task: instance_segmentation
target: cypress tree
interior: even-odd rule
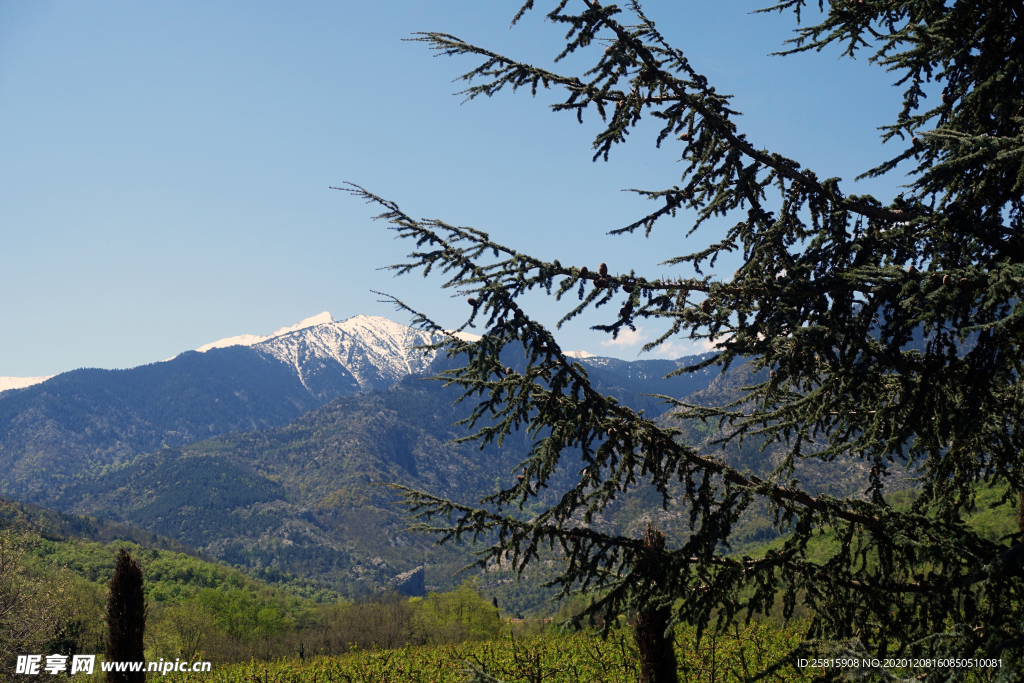
[[[143,584],[143,572],[138,564],[125,549],[121,548],[118,552],[114,573],[110,581],[107,603],[107,619],[108,635],[106,651],[106,662],[144,662],[144,636],[146,616],[146,607]],[[106,673],[108,683],[143,683],[146,672],[110,671]]]
[[[904,657],[926,662],[905,673],[924,681],[957,680],[964,671],[928,663],[949,658],[1002,660],[993,679],[1009,680],[1024,648],[1024,534],[988,539],[963,523],[980,486],[997,486],[1009,504],[1024,494],[1024,390],[1019,381],[1024,361],[1024,131],[1024,22],[1020,2],[961,0],[839,0],[819,3],[820,23],[800,25],[785,54],[840,44],[848,57],[870,49],[870,61],[895,73],[904,104],[881,135],[896,151],[863,177],[881,177],[906,160],[912,167],[906,191],[886,199],[850,193],[846,182],[748,140],[729,101],[655,26],[636,1],[624,9],[592,0],[560,0],[546,18],[568,29],[564,55],[593,50],[593,68],[578,76],[554,73],[438,32],[415,36],[439,54],[476,58],[480,64],[462,76],[468,99],[524,87],[561,89],[565,94],[554,110],[602,119],[604,126],[593,142],[595,160],[606,159],[645,115],[660,123],[656,145],[676,145],[683,161],[678,182],[634,192],[652,207],[613,233],[649,233],[668,221],[683,221],[687,239],[712,218],[725,216],[731,228],[666,262],[695,269],[696,277],[667,279],[638,273],[614,262],[599,272],[521,253],[474,229],[413,218],[393,202],[352,184],[347,190],[384,208],[381,217],[417,247],[395,273],[445,273],[444,287],[470,298],[462,328],[483,328],[479,342],[448,336],[442,346],[466,363],[442,375],[475,403],[467,438],[489,444],[525,427],[534,441],[530,457],[505,489],[475,504],[405,489],[405,503],[440,540],[487,539],[479,565],[511,561],[521,572],[549,544],[567,561],[556,583],[564,592],[600,589],[583,617],[674,607],[671,620],[716,630],[769,611],[779,599],[787,616],[802,602],[812,615],[804,644],[779,660],[779,667],[807,656]],[[579,299],[560,321],[613,302],[602,329],[613,336],[642,320],[667,320],[671,327],[647,349],[677,337],[714,342],[715,354],[684,372],[747,362],[761,374],[728,406],[676,405],[676,418],[716,423],[723,446],[755,438],[773,443],[783,456],[772,474],[756,476],[677,439],[674,431],[594,389],[585,370],[519,302],[533,290]],[[693,531],[684,544],[655,550],[648,540],[604,533],[586,524],[618,497],[644,483],[656,487],[664,507],[688,515]],[[725,554],[736,520],[762,500],[785,541],[758,559]],[[842,499],[805,488],[794,474],[802,460],[865,472],[865,489]],[[919,480],[912,508],[895,510],[887,496],[887,476],[909,468]],[[579,481],[535,512],[555,472],[579,466]],[[704,272],[726,251],[742,255],[743,263],[730,279]],[[837,551],[825,560],[806,552],[814,536],[834,537]],[[807,16],[805,0],[783,0],[765,10]],[[450,329],[398,301],[422,327],[443,335]],[[512,371],[500,360],[503,350],[520,349],[526,359]],[[889,680],[894,673],[867,665],[856,674]],[[662,581],[648,584],[653,562]]]

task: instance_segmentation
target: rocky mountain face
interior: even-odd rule
[[[311,395],[331,400],[338,396],[378,389],[385,389],[406,376],[424,374],[436,356],[436,352],[417,348],[436,342],[432,335],[380,317],[359,315],[342,321],[335,321],[328,311],[265,336],[244,335],[223,339],[200,347],[197,351],[204,353],[213,349],[240,346],[250,347],[265,359],[279,362],[290,368]]]

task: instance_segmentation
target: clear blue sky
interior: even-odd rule
[[[499,241],[542,257],[580,265],[607,261],[612,270],[670,274],[656,263],[715,239],[714,227],[684,241],[689,216],[664,225],[651,239],[604,234],[640,216],[648,206],[622,187],[664,188],[678,181],[678,147],[655,150],[649,128],[614,153],[609,163],[590,161],[596,118],[583,125],[546,109],[555,95],[510,94],[462,105],[451,80],[476,64],[468,59],[433,58],[423,44],[401,42],[414,31],[445,31],[513,57],[577,74],[597,58],[594,51],[552,67],[564,30],[542,20],[554,2],[544,0],[516,29],[507,28],[518,2],[443,0],[356,2],[137,2],[4,0],[0,13],[0,376],[48,375],[80,367],[129,367],[162,359],[219,338],[243,333],[262,334],[328,309],[338,320],[362,313],[410,322],[370,290],[389,291],[455,327],[468,307],[420,278],[394,278],[376,268],[401,260],[407,249],[381,224],[370,221],[374,209],[327,187],[351,180],[399,202],[408,213],[486,229]],[[876,127],[893,119],[900,103],[893,76],[861,59],[840,59],[836,50],[783,58],[767,56],[793,34],[793,16],[750,14],[761,2],[656,1],[644,6],[661,29],[745,115],[739,123],[754,142],[809,164],[821,177],[842,176],[847,191],[888,197],[903,178],[853,184],[853,177],[895,151],[881,146]],[[604,345],[606,337],[588,329],[594,317],[562,329],[563,347],[633,359],[640,345]],[[536,303],[538,317],[552,321],[568,304]],[[730,275],[736,263],[724,263],[717,270]],[[678,343],[668,355],[689,349]]]

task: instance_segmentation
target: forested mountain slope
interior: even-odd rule
[[[468,503],[512,484],[532,442],[524,432],[513,432],[501,446],[451,443],[467,433],[457,422],[468,414],[471,402],[457,403],[457,389],[409,375],[386,390],[341,397],[278,427],[231,434],[127,457],[115,465],[65,474],[49,503],[62,510],[112,520],[175,540],[260,576],[294,576],[315,579],[346,595],[392,587],[398,576],[425,565],[425,585],[447,590],[457,584],[456,570],[473,561],[469,547],[432,547],[433,537],[407,532],[404,513],[383,483],[398,483]],[[600,389],[657,414],[668,407],[638,393],[667,394],[695,403],[729,401],[740,386],[760,380],[741,364],[718,376],[685,376],[662,382],[663,373],[696,360],[628,362],[589,358],[583,363]],[[678,544],[690,533],[685,510],[662,510],[656,492],[641,487],[623,496],[593,521],[596,526],[628,535],[640,533],[651,518]],[[487,588],[505,603],[522,606],[534,605],[544,596],[535,586],[547,570],[538,565],[524,585],[516,586],[507,570],[485,578]],[[768,473],[776,465],[780,448],[749,441],[741,448],[722,452],[709,445],[703,449],[758,473]],[[835,467],[801,468],[801,476],[815,477],[825,491],[857,485],[860,473]],[[772,539],[765,524],[748,514],[735,538],[739,549]],[[698,445],[717,435],[717,424],[679,423],[685,441]],[[581,463],[569,452],[556,479],[576,476]],[[452,360],[436,360],[435,371]],[[670,412],[659,419],[674,421]]]
[[[118,464],[137,454],[187,444],[219,434],[263,429],[283,424],[338,397],[376,389],[384,389],[408,374],[427,372],[437,353],[423,353],[415,348],[433,340],[429,335],[381,318],[359,316],[338,322],[325,313],[263,338],[250,335],[221,340],[165,361],[124,370],[81,369],[63,373],[39,384],[0,393],[0,491],[27,501],[47,503],[67,478]]]
[[[450,443],[466,434],[464,427],[454,424],[468,414],[469,402],[455,404],[460,393],[437,382],[409,376],[388,389],[340,398],[289,423],[260,431],[225,435],[201,442],[140,455],[125,463],[67,481],[52,503],[61,509],[114,519],[188,543],[228,562],[253,568],[274,567],[301,575],[326,578],[340,589],[385,585],[397,575],[426,563],[428,585],[451,586],[453,571],[470,560],[465,549],[431,547],[433,538],[404,532],[403,511],[394,505],[395,496],[379,483],[397,483],[470,502],[511,484],[531,445],[526,432],[513,432],[501,447]],[[648,393],[667,393],[705,384],[701,378],[683,377],[662,383],[661,373],[675,368],[677,361],[652,361],[640,372],[611,363],[590,365],[590,372],[605,389],[629,401],[650,402],[653,410],[664,410],[657,402],[635,394],[643,388]],[[574,463],[568,461],[564,476],[571,476]]]
[[[235,347],[201,353],[189,352],[170,361],[124,370],[84,369],[63,373],[43,383],[23,389],[5,392],[0,398],[0,491],[26,501],[45,502],[67,477],[121,463],[135,454],[187,443],[215,434],[264,428],[289,421],[319,405],[285,364],[270,362],[251,348]]]
[[[361,316],[335,322],[326,312],[265,337],[247,335],[221,340],[166,361],[124,370],[81,369],[64,373],[32,386],[0,392],[0,493],[47,505],[70,478],[88,476],[142,454],[167,447],[178,447],[220,434],[260,430],[284,424],[335,399],[368,391],[384,390],[406,377],[433,374],[453,362],[417,348],[434,340],[428,334],[382,318]],[[603,390],[656,413],[664,410],[657,399],[642,397],[641,393],[666,393],[681,396],[707,385],[714,370],[660,381],[661,376],[696,358],[629,362],[595,357],[583,360]]]
[[[471,402],[455,404],[459,391],[423,379],[459,361],[414,348],[432,340],[421,332],[383,319],[360,316],[339,323],[325,313],[264,337],[248,335],[221,340],[163,362],[125,370],[76,370],[29,387],[0,393],[0,490],[17,499],[111,520],[168,538],[254,572],[315,577],[349,593],[389,586],[397,576],[426,564],[428,585],[451,587],[454,571],[472,559],[465,548],[431,548],[434,539],[405,532],[406,521],[383,483],[398,483],[470,502],[511,484],[531,445],[526,433],[513,433],[501,447],[450,443],[467,432],[455,423],[467,415]],[[670,407],[652,393],[682,398],[711,386],[718,368],[662,379],[678,368],[699,362],[704,356],[631,362],[591,356],[578,359],[597,389],[655,417]],[[616,506],[598,522],[626,529],[658,504],[644,493]],[[575,464],[570,454],[561,477],[573,476]],[[502,359],[514,368],[523,364],[522,357]]]
[[[396,482],[457,496],[477,497],[498,485],[499,473],[509,474],[523,456],[523,442],[479,450],[472,444],[452,445],[448,442],[464,433],[452,424],[461,416],[438,385],[409,378],[390,390],[343,397],[288,424],[263,431],[229,435],[136,457],[130,462],[69,483],[54,502],[62,509],[115,519],[192,544],[225,561],[258,569],[267,566],[328,579],[341,587],[386,585],[394,576],[422,564],[443,565],[448,576],[466,554],[447,549],[429,550],[432,539],[403,532],[402,512],[393,505],[394,496],[378,482]]]

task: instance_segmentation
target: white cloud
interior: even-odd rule
[[[644,333],[642,327],[637,326],[636,331],[626,328],[621,329],[616,338],[601,342],[602,346],[622,348],[641,345],[647,337]]]
[[[648,352],[649,356],[675,359],[684,356],[701,354],[710,351],[715,351],[717,344],[725,340],[728,337],[720,337],[713,341],[706,339],[693,340],[687,339],[668,340],[657,347]]]
[[[619,355],[626,351],[633,350],[638,353],[640,358],[666,358],[673,359],[685,356],[695,355],[715,350],[715,345],[725,339],[720,337],[713,342],[707,339],[693,340],[682,338],[667,340],[657,347],[641,354],[640,349],[643,344],[653,339],[641,326],[637,326],[635,332],[625,327],[620,331],[616,339],[610,339],[600,342],[602,346],[614,350]],[[619,356],[625,358],[625,354]]]
[[[647,352],[650,357],[675,358],[690,355],[700,354],[713,349],[714,345],[706,340],[695,341],[685,340],[667,340],[657,347]]]

